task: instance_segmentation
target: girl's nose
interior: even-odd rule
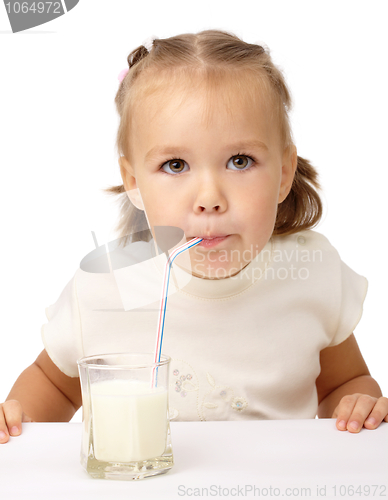
[[[224,191],[219,184],[216,179],[207,177],[206,179],[202,178],[199,183],[199,186],[194,206],[194,211],[197,213],[206,212],[210,213],[217,212],[221,213],[225,211],[227,207],[227,203]]]

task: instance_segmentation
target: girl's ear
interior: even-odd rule
[[[134,206],[140,210],[144,210],[144,206],[142,200],[138,186],[137,188],[136,178],[134,174],[134,170],[132,166],[124,156],[119,157],[119,163],[121,175],[123,182],[124,187],[127,194],[130,200]]]
[[[286,149],[283,156],[282,168],[281,183],[279,193],[278,204],[282,203],[288,195],[291,189],[295,174],[297,166],[297,151],[296,146],[292,144],[292,145],[287,148]]]

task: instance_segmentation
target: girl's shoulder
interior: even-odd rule
[[[276,235],[272,237],[275,248],[280,250],[284,249],[295,248],[307,251],[313,250],[338,254],[336,249],[325,235],[317,231],[309,229],[286,235]]]

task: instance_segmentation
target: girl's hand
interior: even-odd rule
[[[15,400],[8,400],[0,405],[0,445],[9,442],[9,436],[17,436],[21,434],[22,422],[32,422],[34,421],[23,412],[22,407],[19,401]]]
[[[384,397],[377,398],[364,394],[356,393],[352,395],[347,395],[342,398],[339,404],[335,409],[331,418],[337,418],[336,426],[340,430],[347,430],[354,433],[358,433],[363,426],[368,429],[374,429],[378,427],[382,421],[388,422],[388,398]]]

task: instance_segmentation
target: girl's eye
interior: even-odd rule
[[[169,173],[174,173],[178,174],[183,172],[186,164],[186,166],[188,166],[184,160],[177,158],[176,159],[172,159],[164,163],[161,167],[164,172]]]
[[[234,156],[229,160],[227,165],[231,167],[232,170],[237,170],[241,171],[244,170],[248,170],[249,166],[250,168],[254,162],[252,158],[251,158],[246,155],[238,155]]]
[[[252,158],[248,156],[243,154],[233,156],[228,162],[227,165],[231,170],[240,171],[247,171],[255,162]],[[167,174],[179,174],[187,171],[189,167],[185,161],[179,158],[173,158],[162,164],[160,168]]]

